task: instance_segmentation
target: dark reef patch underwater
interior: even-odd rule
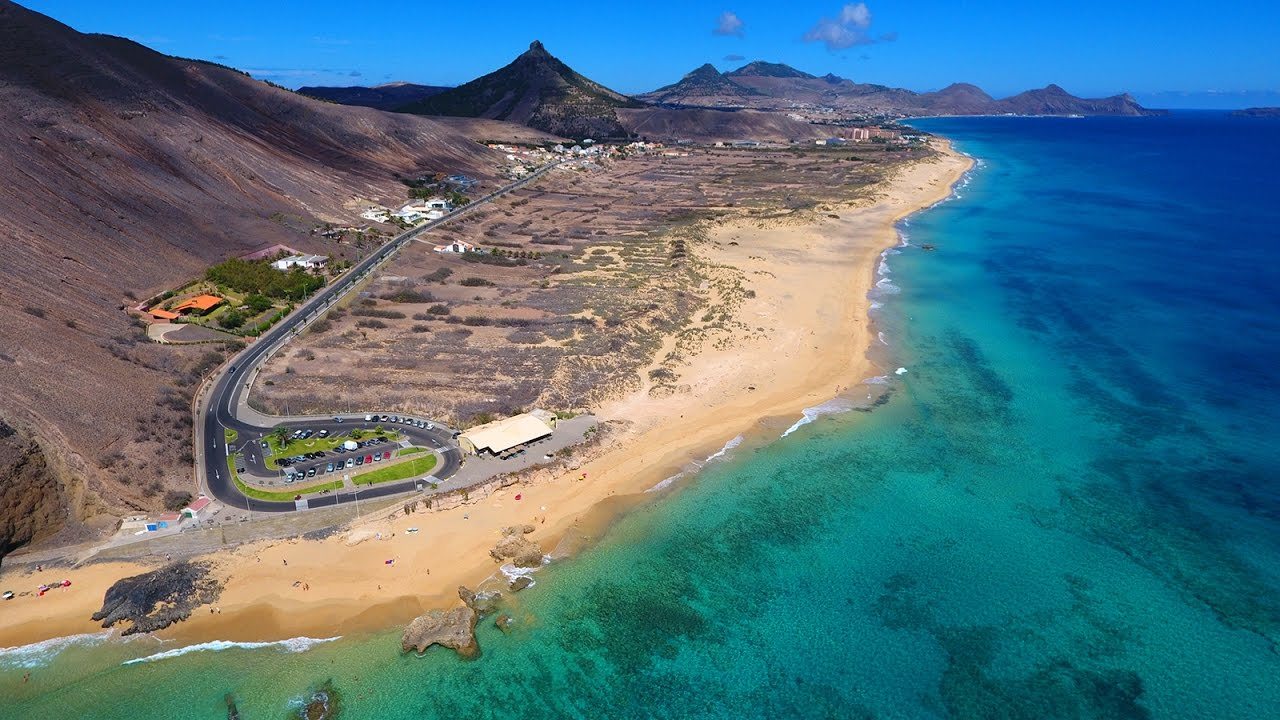
[[[478,628],[483,654],[469,662],[437,647],[421,657],[399,653],[399,631],[332,642],[220,647],[126,665],[122,662],[161,652],[155,641],[139,637],[0,655],[0,717],[226,717],[229,692],[243,720],[297,716],[299,691],[329,677],[342,692],[341,720],[453,717],[714,718],[1273,718],[1280,703],[1280,478],[1276,470],[1280,400],[1280,123],[1201,112],[1161,118],[968,118],[919,121],[983,162],[956,198],[903,224],[908,245],[888,260],[898,292],[878,299],[886,367],[907,367],[880,408],[821,419],[770,445],[739,449],[618,522],[603,542],[569,561],[551,565],[505,614],[503,631],[488,617]]]

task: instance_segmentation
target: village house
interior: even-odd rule
[[[272,263],[273,267],[282,271],[286,271],[296,267],[300,267],[306,269],[323,269],[329,260],[328,256],[314,255],[295,255],[277,260]]]
[[[476,246],[461,240],[456,240],[446,245],[440,246],[435,246],[435,251],[440,253],[463,254],[468,252],[472,252],[477,250]]]

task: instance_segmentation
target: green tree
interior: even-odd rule
[[[245,315],[237,310],[230,310],[222,315],[218,321],[219,325],[226,329],[235,329],[241,327],[245,321]]]
[[[245,305],[255,314],[261,313],[271,308],[273,304],[270,299],[260,294],[251,294],[245,298]]]
[[[289,445],[291,432],[285,425],[277,425],[272,429],[271,434],[276,440],[280,448],[283,449]]]

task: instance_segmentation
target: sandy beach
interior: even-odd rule
[[[271,640],[302,636],[329,637],[401,625],[428,609],[456,605],[458,585],[474,587],[499,568],[488,554],[505,526],[529,522],[537,528],[531,536],[548,553],[570,531],[594,533],[654,485],[771,418],[795,419],[802,410],[828,400],[842,390],[880,372],[866,357],[875,334],[868,316],[868,296],[880,252],[896,244],[895,221],[944,199],[972,162],[935,139],[940,154],[906,167],[874,189],[874,197],[816,213],[816,221],[727,222],[713,229],[698,255],[751,292],[734,309],[733,334],[704,340],[701,350],[675,362],[675,391],[651,393],[648,378],[640,390],[598,409],[600,419],[622,421],[593,459],[563,476],[515,485],[447,510],[373,515],[351,531],[318,541],[263,541],[209,556],[227,582],[215,609],[202,608],[190,619],[158,634],[181,642]],[[0,573],[0,589],[24,590],[68,578],[72,585],[37,598],[28,595],[3,604],[0,647],[18,646],[54,637],[102,631],[90,618],[112,582],[153,568],[129,563],[102,563],[35,574],[22,567]],[[674,346],[674,339],[656,357],[654,368]]]

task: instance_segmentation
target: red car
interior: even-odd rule
[[[364,459],[365,464],[372,463],[373,459],[372,455],[366,455]]]
[[[390,451],[384,451],[382,455],[382,460],[386,460],[390,459],[391,455]]]

